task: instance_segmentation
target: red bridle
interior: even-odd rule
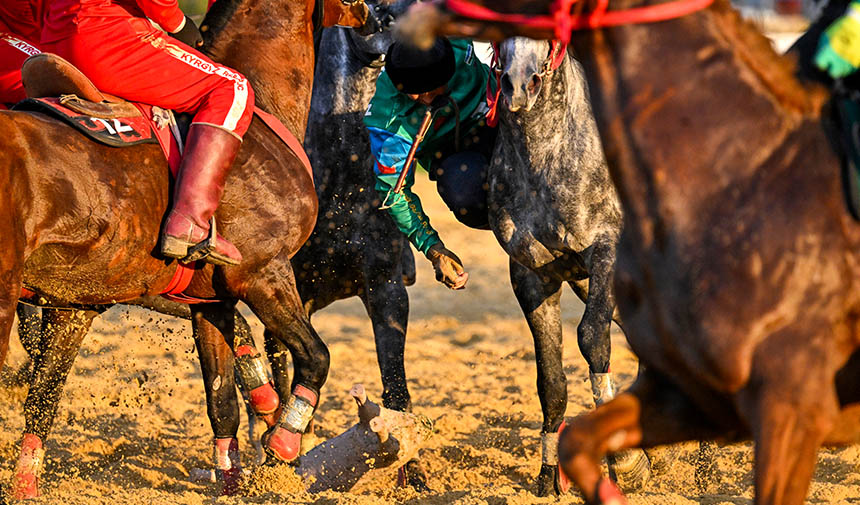
[[[676,0],[666,3],[617,11],[607,11],[609,0],[599,0],[595,10],[582,14],[572,14],[572,6],[578,0],[555,0],[552,5],[550,15],[529,15],[500,13],[466,0],[444,0],[445,8],[452,13],[462,17],[483,21],[513,24],[544,30],[553,30],[556,38],[565,43],[569,42],[572,31],[577,30],[593,29],[630,24],[648,23],[669,20],[684,16],[705,8],[711,4],[714,0]]]

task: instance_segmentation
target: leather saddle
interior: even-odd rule
[[[41,53],[29,57],[24,63],[21,70],[23,85],[29,98],[59,97],[62,105],[82,114],[94,117],[109,119],[136,117],[141,115],[140,111],[131,103],[115,96],[102,92],[79,70],[71,63],[55,54],[49,53]]]

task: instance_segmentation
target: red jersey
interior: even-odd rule
[[[44,4],[43,0],[2,0],[0,3],[0,32],[4,32],[21,37],[32,43],[37,43],[40,41],[44,9]]]
[[[46,9],[45,22],[41,37],[42,43],[56,42],[76,33],[93,31],[103,28],[123,18],[150,18],[168,32],[176,32],[182,25],[186,17],[179,8],[177,0],[51,0]]]

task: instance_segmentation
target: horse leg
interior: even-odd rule
[[[14,247],[6,247],[0,255],[0,293],[0,369],[4,365],[8,350],[11,331],[22,286],[21,270],[19,266],[23,261]],[[13,237],[11,233],[2,236]],[[7,231],[0,228],[0,232]]]
[[[23,303],[18,303],[16,310],[19,322],[18,327],[18,332],[20,341],[30,360],[34,360],[41,346],[41,319],[40,308]]]
[[[90,327],[93,319],[99,314],[94,311],[58,310],[44,309],[42,313],[42,345],[34,359],[30,388],[24,405],[25,423],[25,431],[21,444],[21,449],[13,478],[12,495],[13,499],[33,498],[39,496],[38,481],[43,461],[44,452],[42,445],[52,426],[62,391],[83,339]]]
[[[248,423],[248,434],[250,443],[253,445],[256,455],[256,464],[259,465],[263,463],[265,459],[265,455],[261,443],[256,435],[257,413],[251,401],[251,396],[241,387]],[[245,342],[254,343],[253,334],[251,328],[247,321],[238,310],[234,310],[234,341],[231,347],[235,348],[235,342]],[[234,365],[234,378],[238,385],[244,379]],[[277,392],[274,393],[277,398]]]
[[[645,368],[629,391],[587,413],[570,420],[560,436],[558,452],[561,467],[566,475],[576,484],[589,504],[608,504],[621,505],[627,503],[621,492],[610,479],[603,477],[601,470],[601,461],[607,453],[635,447],[647,448],[690,440],[704,440],[716,438],[728,433],[729,429],[706,424],[709,418],[675,385],[649,368]]]
[[[235,305],[228,301],[215,304],[199,304],[191,306],[193,334],[201,366],[207,401],[207,413],[214,433],[214,456],[217,480],[222,483],[221,495],[234,495],[238,490],[241,478],[241,464],[238,443],[236,436],[239,428],[239,416],[238,401],[234,379],[234,360],[230,345],[234,339],[234,317]]]
[[[543,414],[543,421],[541,437],[542,445],[542,465],[537,480],[539,497],[566,491],[566,483],[559,479],[558,460],[554,449],[557,444],[559,428],[562,424],[567,402],[567,385],[562,363],[562,331],[560,313],[561,282],[551,279],[543,279],[536,273],[510,259],[510,276],[513,290],[527,321],[534,340],[537,370],[537,387]]]
[[[265,432],[263,443],[267,453],[277,460],[291,461],[297,458],[300,452],[302,435],[306,432],[318,404],[320,391],[327,377],[330,359],[328,349],[311,325],[297,290],[293,271],[287,254],[283,252],[258,271],[254,279],[249,282],[240,280],[246,287],[243,298],[266,328],[266,338],[277,340],[289,350],[294,366],[294,372],[289,397],[281,403],[283,407],[275,425]],[[282,398],[286,390],[286,369],[281,367],[276,356],[272,361],[273,368]],[[279,345],[267,344],[267,349],[278,351]]]
[[[411,411],[411,401],[405,375],[404,356],[409,305],[408,295],[404,284],[396,279],[374,279],[372,272],[381,270],[370,267],[365,275],[368,279],[362,299],[373,326],[378,363],[380,369],[383,388],[382,398],[384,407],[404,411]],[[428,492],[427,478],[416,457],[398,470],[398,485],[408,485],[419,492]]]
[[[577,330],[579,349],[589,365],[589,375],[594,403],[598,406],[612,399],[615,395],[615,387],[609,370],[611,349],[610,327],[615,306],[611,285],[614,273],[615,257],[614,243],[606,242],[595,242],[592,247],[589,269],[590,273],[585,310]],[[630,450],[612,454],[607,458],[610,474],[623,490],[630,491],[641,489],[650,477],[650,462],[642,450]]]
[[[40,309],[31,305],[23,303],[18,303],[16,310],[18,318],[18,335],[21,343],[28,356],[28,360],[23,363],[17,370],[11,373],[8,384],[15,386],[23,386],[29,384],[32,366],[32,364],[42,345],[41,318]]]
[[[814,338],[811,332],[800,332],[789,334],[789,329],[773,335],[757,349],[748,386],[738,393],[738,408],[753,431],[755,446],[755,475],[756,505],[799,505],[804,502],[817,460],[818,450],[840,418],[840,408],[834,385],[839,351],[825,348],[796,352]]]

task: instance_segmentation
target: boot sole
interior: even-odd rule
[[[194,245],[175,237],[167,236],[162,238],[161,254],[165,256],[181,260],[187,256],[189,248]],[[201,260],[219,266],[234,266],[240,263],[216,252],[212,252],[206,257]]]

